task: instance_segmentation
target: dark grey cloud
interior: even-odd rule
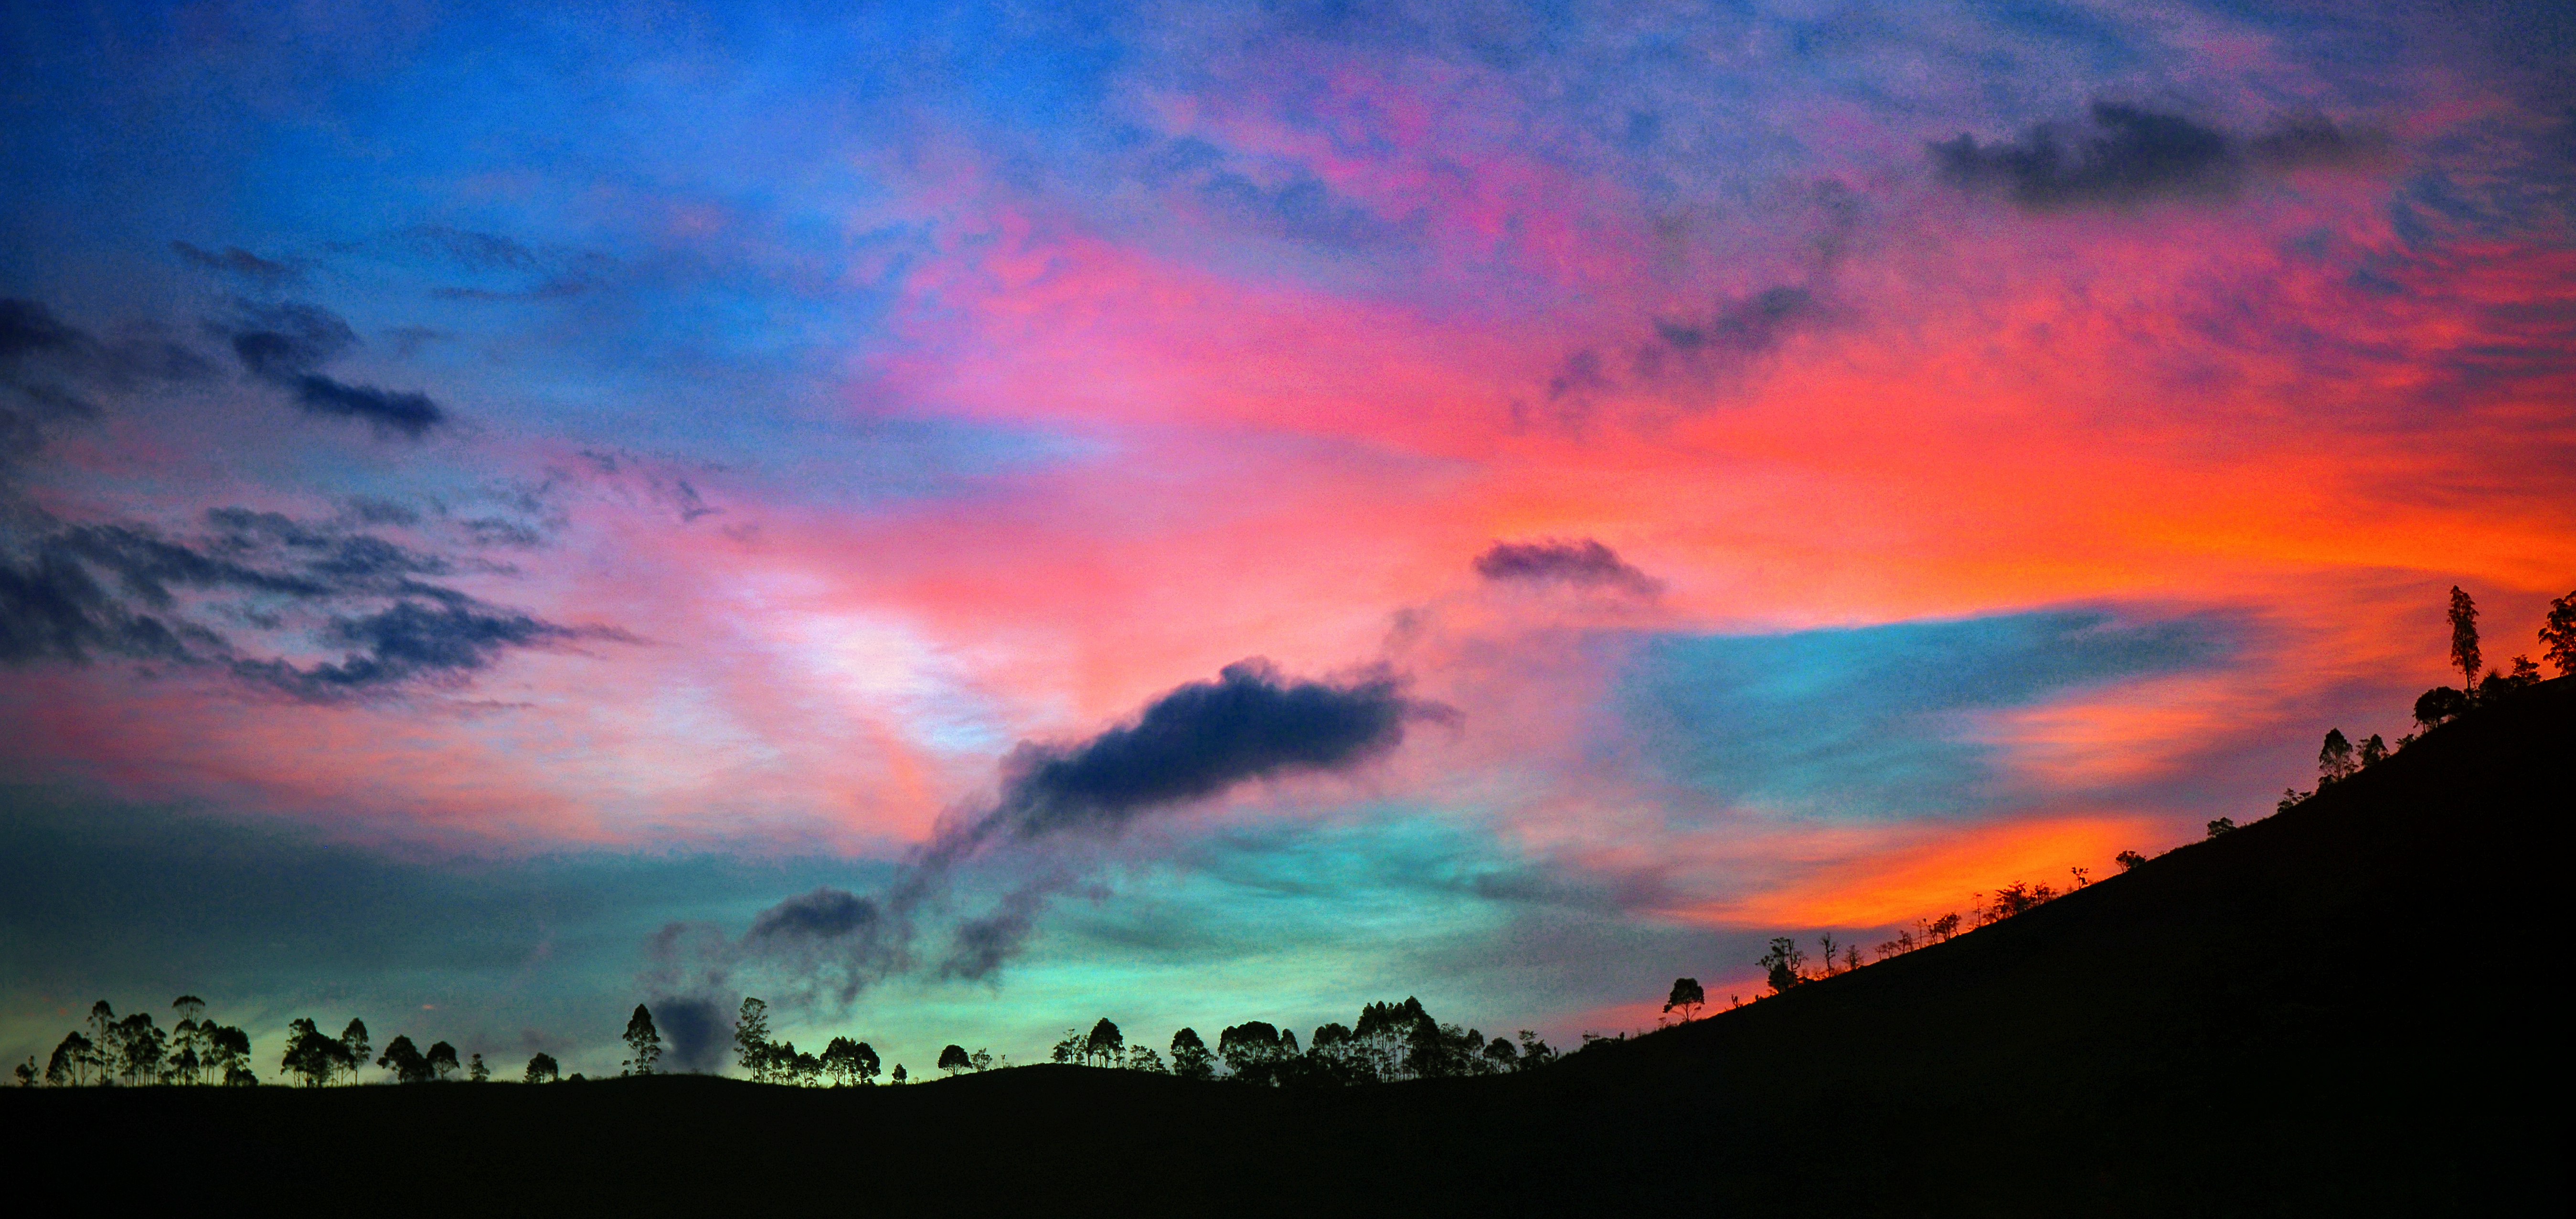
[[[0,361],[38,352],[73,353],[94,347],[96,342],[85,333],[63,322],[41,303],[22,299],[0,298]]]
[[[2132,205],[2168,198],[2229,198],[2239,191],[2250,171],[2356,164],[2383,154],[2388,144],[2384,135],[2370,129],[2340,126],[2321,116],[2288,117],[2250,141],[2185,117],[2117,103],[2094,102],[2088,130],[2041,123],[2012,141],[1982,144],[1969,133],[1928,146],[1932,161],[1943,179],[1966,190],[1997,194],[2028,210],[2041,211]]]
[[[309,304],[288,303],[247,308],[248,324],[232,331],[229,337],[235,356],[253,377],[290,392],[298,406],[311,414],[364,421],[380,431],[417,439],[446,420],[446,414],[428,395],[343,382],[318,372],[318,367],[358,346],[361,340],[347,322],[329,311]]]
[[[1022,744],[1003,762],[1004,790],[998,805],[961,835],[978,843],[998,834],[1022,840],[1069,831],[1113,831],[1142,812],[1213,796],[1237,784],[1289,773],[1347,768],[1400,745],[1407,719],[1422,712],[1384,672],[1343,684],[1283,679],[1271,664],[1255,659],[1228,665],[1215,681],[1184,684],[1151,703],[1134,723],[1110,729],[1074,747]]]
[[[183,260],[202,269],[248,281],[272,289],[301,281],[304,277],[304,266],[301,262],[265,258],[237,246],[228,246],[219,252],[203,249],[181,239],[171,242],[171,249]]]
[[[226,507],[208,512],[202,533],[179,538],[131,523],[61,524],[21,506],[12,529],[0,537],[0,664],[85,663],[116,657],[222,669],[250,683],[311,700],[341,699],[464,680],[514,650],[629,638],[612,628],[567,626],[488,604],[436,580],[460,572],[459,562],[340,524],[297,521],[281,514]],[[342,653],[337,661],[299,663],[287,657],[319,648]]]
[[[1473,561],[1474,570],[1486,580],[1615,589],[1649,597],[1661,593],[1663,584],[1619,557],[1612,549],[1595,539],[1549,539],[1526,542],[1496,542]]]
[[[40,301],[0,297],[0,368],[27,385],[25,378],[51,376],[87,386],[122,390],[148,384],[172,384],[204,380],[215,371],[213,364],[194,351],[146,327],[105,339],[59,318]]]
[[[718,1001],[703,997],[658,996],[649,1004],[658,1030],[666,1041],[662,1069],[690,1073],[715,1073],[722,1068],[731,1037],[731,1016]]]
[[[781,977],[791,995],[848,1002],[878,979],[915,967],[916,920],[949,903],[957,872],[978,857],[1016,852],[1009,868],[1027,870],[986,914],[954,920],[936,970],[943,977],[988,981],[1019,951],[1053,898],[1083,883],[1073,848],[1113,841],[1138,818],[1209,799],[1242,784],[1290,775],[1352,769],[1397,748],[1409,720],[1448,718],[1448,709],[1407,698],[1395,676],[1379,671],[1344,681],[1294,681],[1259,659],[1221,669],[1216,681],[1184,684],[1149,703],[1136,718],[1072,745],[1022,744],[1001,763],[1001,791],[990,804],[951,820],[876,898],[824,886],[761,911],[741,938],[729,941],[706,924],[672,924],[647,942],[647,987],[662,993],[703,998],[720,994],[743,969]],[[1019,850],[1044,844],[1042,857]]]

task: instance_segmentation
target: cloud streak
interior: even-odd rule
[[[210,510],[202,535],[176,538],[133,523],[62,524],[22,506],[13,536],[0,536],[0,664],[85,663],[111,656],[225,670],[238,679],[309,701],[331,701],[457,681],[489,667],[508,651],[630,638],[611,628],[566,626],[488,604],[437,580],[459,573],[459,564],[370,533],[238,508]],[[314,650],[341,652],[335,661],[298,661]]]
[[[2089,131],[2045,123],[2033,126],[2016,140],[1983,144],[1967,133],[1929,146],[1930,157],[1944,181],[1973,192],[1998,194],[2028,211],[2052,211],[2139,204],[2162,199],[2226,199],[2237,194],[2252,169],[2286,171],[2315,166],[2347,166],[2376,158],[2386,150],[2386,136],[2372,130],[2342,127],[2319,115],[2288,118],[2250,141],[2181,116],[2099,100],[2091,106]]]
[[[1474,571],[1491,582],[1611,589],[1649,598],[1661,594],[1663,584],[1623,559],[1604,543],[1589,538],[1576,540],[1546,539],[1530,542],[1497,542],[1473,561]]]
[[[317,306],[291,303],[253,309],[253,327],[234,332],[229,338],[236,357],[253,377],[290,392],[297,405],[310,414],[365,421],[378,431],[418,439],[448,420],[445,411],[427,395],[343,382],[318,372],[317,368],[361,343],[353,329],[336,315]]]

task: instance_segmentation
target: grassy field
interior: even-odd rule
[[[519,1086],[11,1091],[0,1095],[12,1179],[23,1191],[51,1179],[115,1201],[185,1207],[242,1198],[299,1209],[757,1213],[791,1205],[902,1213],[1410,1214],[1493,1213],[2136,1215],[2564,1212],[2566,1022],[2553,985],[2576,728],[2576,683],[2561,679],[2482,710],[2288,812],[2162,857],[1989,928],[1684,1027],[1595,1048],[1540,1073],[1337,1091],[1282,1091],[1068,1067],[1027,1068],[897,1089],[801,1090],[691,1077]]]

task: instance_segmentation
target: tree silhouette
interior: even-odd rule
[[[31,1054],[25,1062],[13,1068],[13,1073],[20,1087],[34,1087],[39,1075],[34,1058]]]
[[[969,1055],[971,1069],[979,1073],[991,1068],[994,1062],[994,1057],[987,1048],[980,1047]]]
[[[248,1086],[257,1084],[257,1078],[250,1065],[251,1043],[246,1033],[239,1028],[208,1022],[201,1025],[202,1035],[208,1048],[206,1067],[210,1073],[220,1072],[223,1084],[230,1086]]]
[[[1086,1061],[1095,1061],[1108,1066],[1116,1066],[1124,1047],[1123,1035],[1116,1025],[1103,1016],[1095,1024],[1085,1039],[1083,1050]]]
[[[413,1084],[430,1082],[434,1077],[425,1057],[407,1035],[399,1034],[385,1046],[382,1053],[376,1060],[376,1065],[391,1072],[398,1083]]]
[[[166,1039],[148,1013],[137,1012],[114,1022],[110,1029],[110,1040],[103,1048],[108,1066],[129,1086],[158,1082],[164,1069]]]
[[[1781,994],[1803,981],[1802,968],[1806,958],[1793,939],[1786,937],[1778,937],[1770,940],[1769,951],[1755,963],[1766,970],[1766,979],[1774,994]]]
[[[2115,855],[2115,862],[2120,868],[2123,873],[2130,871],[2147,861],[2147,857],[2132,850],[2124,850]]]
[[[857,1042],[845,1037],[835,1037],[828,1044],[819,1061],[822,1069],[833,1077],[837,1086],[871,1084],[878,1071],[878,1059],[874,1050],[864,1042]]]
[[[903,1064],[897,1063],[890,1075],[891,1083],[898,1085],[906,1084],[908,1078],[906,1070]]]
[[[368,1031],[362,1020],[353,1018],[342,1032],[339,1041],[346,1051],[344,1061],[354,1082],[359,1065],[365,1062],[370,1049]]]
[[[45,1072],[46,1083],[55,1086],[79,1086],[85,1084],[95,1056],[95,1047],[90,1038],[75,1029],[68,1033],[51,1054]]]
[[[662,1040],[646,1006],[640,1003],[635,1007],[622,1038],[630,1050],[630,1057],[622,1065],[628,1074],[642,1076],[652,1075],[662,1051]]]
[[[2449,623],[2451,628],[2450,661],[2464,671],[2464,690],[2474,690],[2477,685],[2481,658],[2476,622],[2478,613],[2473,599],[2455,584],[2450,591]]]
[[[2544,658],[2555,666],[2562,677],[2576,674],[2576,590],[2567,595],[2553,600],[2538,637],[2544,651]]]
[[[1485,1046],[1484,1055],[1493,1071],[1502,1072],[1518,1069],[1518,1055],[1513,1042],[1498,1035]]]
[[[2359,767],[2366,768],[2385,760],[2389,753],[2388,747],[2379,735],[2374,733],[2361,744],[2358,751],[2357,759]]]
[[[1200,1080],[1213,1079],[1215,1060],[1199,1035],[1191,1028],[1185,1027],[1175,1033],[1170,1044],[1171,1065],[1172,1073],[1182,1078]]]
[[[472,1055],[468,1069],[468,1082],[477,1083],[488,1082],[491,1072],[479,1052]]]
[[[2460,690],[2448,687],[2437,687],[2426,691],[2415,701],[2412,710],[2413,719],[2423,729],[2427,731],[2465,712],[2468,708],[2468,699]]]
[[[1234,1076],[1247,1082],[1272,1083],[1270,1067],[1281,1055],[1279,1033],[1275,1026],[1263,1021],[1252,1021],[1222,1030],[1216,1053]]]
[[[556,1082],[560,1078],[559,1065],[554,1057],[544,1052],[538,1052],[532,1056],[526,1065],[522,1081],[531,1084]]]
[[[2320,786],[2349,777],[2357,767],[2353,747],[2339,729],[2329,729],[2323,740],[2318,759]]]
[[[757,1082],[767,1082],[771,1073],[771,1052],[765,1001],[747,996],[740,1006],[734,1037],[738,1064]]]
[[[1701,985],[1695,978],[1682,977],[1673,982],[1667,1001],[1662,1008],[1663,1012],[1669,1014],[1679,1009],[1685,1022],[1695,1019],[1698,1010],[1705,1002],[1705,994]],[[1495,1044],[1507,1044],[1498,1040]]]
[[[290,1023],[288,1044],[281,1058],[281,1070],[301,1077],[305,1087],[319,1087],[327,1084],[335,1072],[345,1066],[354,1073],[355,1066],[346,1043],[321,1033],[310,1018],[298,1018]]]
[[[2206,836],[2211,839],[2238,828],[2232,818],[2222,817],[2209,821],[2206,825]]]
[[[953,1078],[957,1073],[971,1068],[972,1064],[969,1054],[962,1046],[951,1044],[944,1047],[937,1064],[938,1068],[946,1072]]]
[[[431,1082],[443,1082],[461,1067],[456,1049],[449,1043],[441,1041],[433,1044],[424,1055],[424,1062],[429,1071]]]

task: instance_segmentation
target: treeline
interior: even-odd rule
[[[1559,1053],[1528,1029],[1516,1041],[1436,1021],[1416,998],[1364,1005],[1352,1026],[1334,1022],[1317,1027],[1302,1047],[1296,1033],[1258,1020],[1223,1029],[1213,1050],[1193,1028],[1182,1028],[1171,1036],[1167,1057],[1147,1043],[1129,1044],[1118,1025],[1103,1016],[1087,1031],[1070,1028],[1049,1054],[1052,1062],[1271,1086],[1341,1086],[1501,1073],[1531,1069],[1555,1061]],[[820,1055],[797,1051],[792,1042],[770,1038],[765,1001],[746,997],[739,1012],[734,1036],[737,1064],[753,1081],[804,1086],[862,1086],[876,1083],[880,1058],[867,1043],[837,1036]],[[949,1075],[1010,1067],[1008,1060],[952,1043],[944,1048],[936,1066]],[[898,1085],[908,1080],[903,1064],[896,1064],[889,1078]]]
[[[32,1087],[40,1081],[51,1086],[192,1084],[253,1085],[259,1081],[250,1064],[251,1042],[244,1031],[203,1017],[205,1001],[190,994],[172,1001],[180,1020],[165,1033],[147,1011],[119,1018],[103,998],[92,1006],[84,1030],[73,1029],[57,1046],[40,1072],[32,1055],[13,1070],[19,1086]]]
[[[770,1039],[766,1004],[762,999],[746,997],[741,1004],[734,1033],[737,1063],[754,1082],[814,1086],[827,1082],[834,1086],[873,1085],[881,1073],[881,1060],[876,1050],[866,1042],[835,1035],[820,1054],[799,1051],[792,1041]],[[627,1041],[637,1058],[629,1060],[631,1073],[651,1074],[649,1059],[639,1071],[634,1062],[646,1059],[646,1041],[638,1036],[651,1030],[649,1014],[641,1004],[630,1022]],[[962,1048],[952,1045],[942,1054],[942,1067],[967,1057]],[[889,1079],[896,1084],[908,1082],[907,1068],[897,1062]],[[978,1051],[978,1070],[991,1064],[991,1055]]]
[[[1150,1045],[1127,1046],[1117,1025],[1102,1017],[1087,1034],[1071,1028],[1053,1050],[1052,1061],[1164,1073],[1195,1079],[1225,1079],[1265,1086],[1350,1086],[1408,1080],[1493,1074],[1539,1068],[1559,1055],[1531,1030],[1520,1030],[1517,1041],[1498,1035],[1488,1040],[1479,1030],[1436,1021],[1415,997],[1401,1001],[1364,1004],[1352,1025],[1330,1022],[1315,1028],[1302,1048],[1295,1032],[1260,1020],[1223,1028],[1213,1052],[1193,1028],[1179,1029],[1170,1040],[1168,1064]]]
[[[2327,730],[2317,757],[2318,779],[2314,789],[2286,788],[2275,811],[2285,811],[2395,755],[2430,731],[2543,680],[2539,666],[2526,655],[2515,655],[2507,672],[2484,666],[2476,604],[2469,593],[2454,585],[2448,609],[2450,663],[2463,671],[2463,686],[2431,688],[2416,699],[2411,712],[2418,731],[2401,736],[2393,746],[2374,733],[2357,744],[2337,728]],[[1952,938],[1964,930],[2002,921],[2090,883],[2088,869],[2073,866],[2070,885],[2061,889],[2046,883],[2016,883],[1973,897],[1969,924],[1956,912],[1917,921],[1871,951],[1875,962]],[[1863,967],[1864,961],[1857,943],[1838,944],[1830,933],[1819,937],[1820,955],[1812,959],[1792,937],[1774,938],[1756,963],[1772,996],[1799,985]],[[2576,673],[2576,590],[2552,601],[2537,638],[2544,657],[2564,677]],[[1696,978],[1676,978],[1662,1010],[1684,1021],[1695,1019],[1708,1000]],[[2124,849],[2113,860],[2123,874],[2146,862],[2147,856]],[[2215,838],[2239,827],[2233,819],[2223,816],[2205,823],[2206,837]],[[1731,1007],[1748,1000],[1730,995]]]

